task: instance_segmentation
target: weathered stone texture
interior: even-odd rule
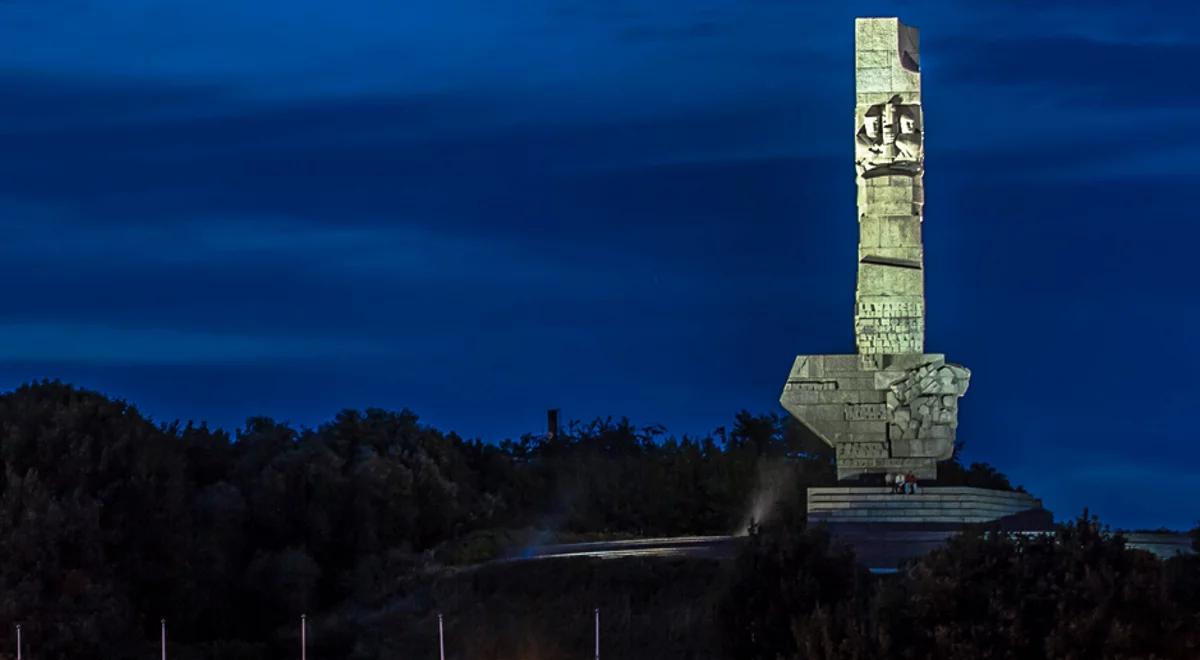
[[[858,283],[856,293],[855,333],[857,350],[864,354],[921,353],[924,349],[924,306],[910,306],[905,316],[873,314],[866,300],[875,303],[890,297],[923,298],[923,252],[920,227],[923,213],[923,140],[917,31],[890,17],[856,20],[856,83],[855,136],[860,234]]]
[[[848,478],[862,473],[895,470],[911,471],[923,478],[935,478],[936,462],[952,456],[957,420],[957,401],[967,390],[970,374],[965,368],[945,363],[944,356],[937,354],[909,354],[900,356],[882,356],[883,365],[865,365],[853,356],[798,356],[781,398],[782,405],[836,450],[839,478]]]
[[[858,267],[854,317],[857,356],[798,356],[781,398],[785,408],[836,449],[839,478],[848,478],[866,472],[910,471],[925,479],[936,476],[936,461],[951,457],[957,424],[957,400],[966,392],[970,371],[945,362],[941,354],[925,354],[924,250],[922,241],[924,153],[918,31],[892,18],[857,19],[855,26],[856,103],[854,140],[859,228]]]

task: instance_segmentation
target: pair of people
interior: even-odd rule
[[[910,494],[916,494],[919,490],[917,480],[914,474],[910,472],[905,474],[898,473],[894,475],[893,482],[893,491],[897,493]]]

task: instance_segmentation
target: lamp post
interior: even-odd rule
[[[440,660],[445,660],[444,636],[443,617],[440,611],[437,616],[439,641],[439,654]]]

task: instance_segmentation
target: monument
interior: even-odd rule
[[[936,480],[938,462],[953,457],[958,419],[958,401],[967,391],[971,372],[962,366],[947,362],[943,354],[925,352],[924,252],[923,247],[924,153],[919,32],[895,18],[857,18],[855,25],[856,105],[853,137],[859,234],[854,314],[855,353],[846,355],[801,355],[796,358],[780,399],[783,407],[835,451],[838,479],[859,482],[807,490],[808,522],[828,524],[839,538],[852,544],[863,560],[875,566],[895,566],[897,560],[929,551],[965,525],[987,524],[1027,530],[1048,528],[1053,518],[1029,493],[967,487],[932,487],[915,494],[898,494],[881,484],[888,473],[911,473],[923,480]]]
[[[918,31],[894,18],[859,18],[855,25],[856,97],[854,139],[859,234],[854,326],[856,355],[801,355],[796,358],[781,397],[782,406],[835,451],[838,479],[851,479],[864,474],[911,473],[922,479],[935,479],[938,461],[951,458],[954,448],[958,401],[967,391],[970,373],[965,367],[946,362],[943,354],[925,352],[924,252],[922,243],[924,152],[920,62]]]

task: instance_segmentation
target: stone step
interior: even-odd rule
[[[839,497],[833,498],[811,498],[807,501],[812,505],[843,503],[889,503],[893,502],[906,503],[934,506],[949,503],[968,501],[1006,505],[1018,505],[1025,506],[1039,501],[1032,498],[1025,499],[981,497],[972,495],[924,497],[919,495],[894,495],[892,496],[872,496],[868,498]]]
[[[923,489],[915,493],[898,493],[894,492],[865,494],[809,492],[806,498],[811,501],[832,500],[851,500],[866,501],[883,499],[906,498],[933,500],[950,500],[966,498],[973,498],[1008,501],[1028,501],[1038,499],[1027,494],[1019,493],[992,493],[984,492],[946,493],[930,489]]]
[[[1041,501],[1026,493],[966,487],[930,487],[914,494],[897,494],[889,487],[834,487],[830,488],[810,488],[807,492],[807,507],[810,520],[817,522],[840,523],[931,523],[944,524],[985,523],[1029,511],[1042,509]]]
[[[927,507],[881,506],[863,506],[812,508],[808,510],[808,514],[839,515],[845,515],[855,511],[867,511],[893,513],[898,515],[913,514],[933,514],[940,513],[952,515],[962,514],[968,512],[986,513],[998,515],[1008,515],[1022,511],[1037,510],[1037,507],[1020,507],[1016,506],[1008,507],[989,506],[965,504],[961,506]]]
[[[987,514],[962,514],[958,515],[946,514],[934,514],[923,516],[899,516],[878,514],[850,517],[813,517],[809,519],[809,523],[848,524],[873,524],[882,522],[926,525],[932,523],[941,523],[946,522],[957,523],[961,522],[982,523],[993,522],[1004,517]]]
[[[957,516],[949,515],[910,516],[906,517],[879,515],[840,519],[827,519],[816,517],[809,519],[813,523],[826,523],[832,525],[855,523],[911,523],[915,522],[933,524],[976,524],[989,523],[997,520],[998,516],[988,515],[961,515]]]
[[[903,516],[907,515],[944,514],[952,516],[972,512],[972,514],[994,514],[1004,516],[1020,511],[1028,511],[1027,506],[967,506],[848,506],[844,509],[809,509],[809,515],[818,514],[829,516],[838,516],[853,515],[855,511],[866,511],[879,512],[883,514]]]
[[[887,515],[973,515],[977,514],[998,515],[1007,515],[1028,510],[1027,508],[1006,508],[965,506],[967,507],[943,508],[901,508],[879,507],[859,507],[839,509],[810,510],[808,515],[819,515],[839,517],[844,516],[862,515],[865,513]]]
[[[875,500],[888,500],[905,499],[914,502],[953,502],[964,499],[984,499],[996,502],[1011,502],[1028,503],[1039,502],[1031,494],[999,491],[987,491],[980,488],[932,488],[914,493],[897,493],[885,487],[868,493],[849,492],[859,488],[809,488],[808,499],[810,503],[827,502],[875,502]]]
[[[955,495],[972,494],[991,494],[1009,496],[1021,496],[1032,497],[1028,493],[973,487],[951,487],[934,485],[923,488],[923,493],[935,493]],[[852,494],[889,494],[893,492],[890,486],[873,486],[869,487],[811,487],[807,489],[808,493],[829,494],[833,493]]]
[[[877,502],[849,503],[843,502],[821,504],[808,507],[809,512],[825,511],[829,512],[859,509],[883,509],[901,511],[940,511],[966,509],[981,509],[997,511],[1015,511],[1026,510],[1039,507],[1022,504],[1000,504],[981,502],[950,502],[934,504],[883,502]]]
[[[845,500],[864,501],[906,498],[936,501],[941,500],[956,500],[966,498],[972,498],[1005,501],[1029,501],[1038,499],[1023,493],[961,493],[950,494],[929,490],[922,490],[915,493],[897,493],[891,492],[880,494],[809,493],[807,497],[808,501]]]

